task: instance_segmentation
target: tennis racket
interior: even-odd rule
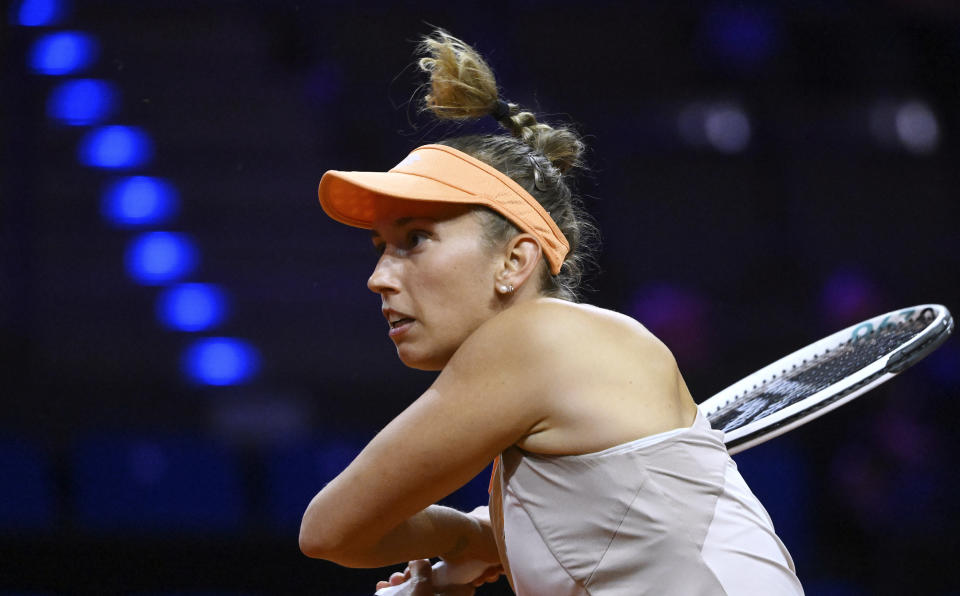
[[[698,407],[714,429],[724,431],[728,452],[734,454],[773,438],[811,421],[845,404],[910,367],[942,344],[952,332],[954,324],[949,311],[942,305],[926,304],[889,312],[858,323],[796,351],[757,371],[701,403]]]
[[[731,455],[764,442],[809,422],[845,404],[910,367],[942,344],[952,332],[954,324],[947,307],[935,304],[926,304],[889,312],[848,327],[794,352],[757,371],[702,402],[698,407],[713,428],[724,432],[724,440]],[[466,562],[462,565],[448,566],[441,561],[433,566],[435,587],[469,583],[486,569],[486,563]],[[379,590],[377,596],[387,596],[400,591],[402,584]]]

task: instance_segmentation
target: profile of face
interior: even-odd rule
[[[383,313],[389,324],[389,334],[403,363],[413,368],[428,370],[441,370],[466,338],[502,308],[496,292],[497,275],[503,269],[503,256],[486,243],[481,221],[471,206],[464,205],[393,199],[380,205],[372,227],[372,241],[380,256],[368,282],[369,289],[381,296]]]

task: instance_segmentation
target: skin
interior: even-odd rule
[[[468,206],[398,201],[389,204],[375,221],[372,236],[373,245],[381,255],[368,282],[369,289],[381,295],[383,308],[399,311],[393,316],[408,315],[417,320],[408,332],[393,339],[402,362],[410,367],[427,370],[441,370],[466,338],[482,324],[504,308],[503,300],[491,290],[490,280],[496,278],[498,265],[479,244],[479,222]]]
[[[367,285],[381,296],[387,320],[411,318],[413,322],[391,335],[400,358],[409,367],[441,371],[433,384],[373,439],[350,465],[313,498],[303,517],[299,543],[304,554],[349,566],[370,567],[439,556],[451,562],[476,558],[490,563],[488,574],[498,572],[501,559],[488,515],[468,514],[432,505],[476,476],[503,450],[513,445],[538,454],[583,454],[693,423],[697,409],[668,349],[638,322],[615,312],[543,297],[537,281],[545,264],[535,238],[521,233],[492,250],[484,241],[480,219],[467,206],[383,199],[373,226],[373,241],[381,255]],[[498,287],[511,284],[515,291],[503,294]]]

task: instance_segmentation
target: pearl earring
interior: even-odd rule
[[[502,284],[504,285],[500,285],[498,289],[499,289],[500,293],[507,294],[512,293],[515,289],[513,285],[511,284]]]

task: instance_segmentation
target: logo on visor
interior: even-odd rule
[[[412,153],[399,163],[395,167],[394,169],[403,168],[401,167],[409,166],[421,160],[422,158],[421,156],[415,153]]]

